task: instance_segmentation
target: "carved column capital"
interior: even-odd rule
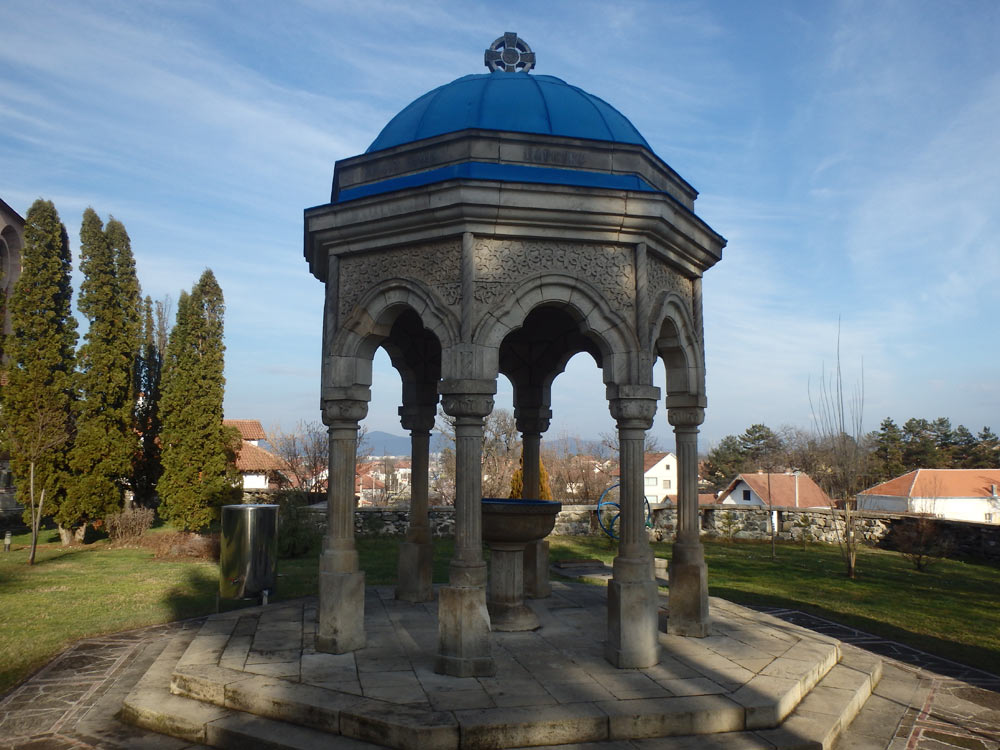
[[[671,425],[676,428],[696,428],[704,422],[704,409],[700,407],[677,407],[668,409],[668,420]]]
[[[469,393],[442,394],[442,406],[446,414],[455,418],[467,417],[484,418],[492,412],[494,404],[493,395]]]
[[[428,433],[432,430],[435,424],[436,412],[436,403],[434,404],[419,404],[405,405],[398,408],[401,426],[409,432]]]
[[[366,417],[368,409],[368,403],[362,400],[352,399],[329,399],[322,402],[322,422],[329,427],[340,426],[339,423],[349,422],[358,423]]]
[[[615,420],[619,429],[637,429],[648,430],[652,425],[656,412],[658,401],[654,399],[644,398],[614,398],[609,401],[609,407],[611,415]]]
[[[514,413],[517,430],[523,434],[527,434],[540,435],[546,432],[549,428],[552,415],[551,409],[545,408],[515,407]]]

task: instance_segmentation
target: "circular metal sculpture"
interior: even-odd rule
[[[503,36],[496,39],[485,52],[484,63],[491,72],[527,72],[534,68],[536,60],[535,56],[528,44],[518,37],[515,32],[506,32]]]

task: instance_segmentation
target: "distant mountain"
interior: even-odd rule
[[[386,455],[395,456],[409,456],[411,452],[411,444],[410,437],[406,435],[396,435],[381,431],[373,431],[366,434],[366,439],[370,453],[374,457]],[[440,433],[435,431],[431,433],[430,448],[431,453],[440,452],[448,442]]]

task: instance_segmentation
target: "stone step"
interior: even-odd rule
[[[840,735],[856,717],[880,680],[882,672],[882,660],[859,649],[851,648],[845,652],[842,662],[833,668],[777,728],[755,731],[738,731],[713,734],[672,737],[669,741],[670,750],[831,750]],[[603,741],[575,745],[573,750],[652,750],[663,746],[661,739],[650,739]],[[563,750],[557,745],[533,746],[531,750]],[[514,750],[528,750],[526,746]]]
[[[850,723],[878,681],[881,662],[853,651],[823,675],[819,666],[795,680],[775,678],[770,701],[746,699],[743,705],[726,696],[710,695],[546,707],[543,715],[536,709],[493,709],[441,712],[404,707],[274,678],[198,663],[190,634],[172,640],[125,701],[123,716],[134,724],[191,741],[222,748],[308,748],[322,746],[348,749],[389,746],[407,748],[557,746],[572,743],[597,747],[641,747],[645,738],[674,737],[671,746],[697,742],[698,748],[777,748],[781,750],[828,750],[841,730]],[[765,716],[776,717],[785,714],[770,728],[747,732]],[[805,697],[785,713],[782,703],[795,693]],[[766,696],[764,685],[748,688],[744,691],[757,697]]]
[[[192,698],[170,693],[171,675],[190,647],[195,634],[175,636],[125,699],[121,716],[124,721],[140,727],[210,747],[240,750],[313,750],[320,747],[335,750],[373,750],[384,746],[341,736],[333,736],[327,732],[258,716],[238,710],[230,709]]]

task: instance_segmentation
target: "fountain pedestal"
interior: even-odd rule
[[[487,604],[493,631],[520,631],[533,630],[539,627],[537,616],[524,602],[524,553],[526,545],[541,540],[551,532],[556,516],[561,509],[561,503],[550,501],[483,498],[482,503],[482,537],[491,550],[489,587]]]

